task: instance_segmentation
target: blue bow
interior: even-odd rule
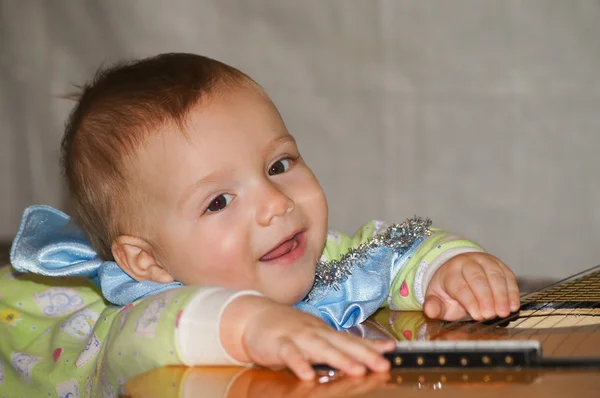
[[[117,305],[126,305],[136,300],[165,290],[182,286],[179,282],[164,284],[151,281],[138,282],[125,273],[114,261],[106,261],[102,260],[88,242],[82,230],[65,214],[49,206],[38,205],[27,208],[24,213],[18,234],[13,242],[10,255],[12,265],[17,271],[28,272],[55,277],[68,276],[80,276],[87,277],[100,288],[104,297],[110,302]]]

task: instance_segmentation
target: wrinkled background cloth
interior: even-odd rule
[[[563,277],[600,262],[600,1],[520,0],[368,0],[242,1],[148,0],[128,1],[0,0],[0,239],[9,240],[15,235],[24,207],[41,202],[67,211],[58,163],[60,139],[64,122],[73,103],[60,97],[90,78],[100,64],[163,52],[184,51],[208,55],[238,67],[261,83],[273,98],[330,200],[330,226],[351,233],[369,218],[397,222],[415,214],[431,217],[437,226],[465,234],[499,256],[521,276]]]

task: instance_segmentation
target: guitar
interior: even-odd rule
[[[559,397],[572,396],[593,397],[600,396],[600,265],[523,297],[520,311],[506,318],[483,322],[464,321],[447,322],[428,319],[420,312],[396,312],[382,308],[357,330],[364,336],[392,338],[398,341],[397,350],[387,355],[393,367],[390,375],[370,374],[363,378],[347,378],[327,366],[317,366],[318,380],[313,384],[302,383],[289,372],[260,369],[221,368],[162,368],[127,382],[126,389],[132,397],[148,397],[166,387],[212,397],[279,397],[342,397],[357,396],[375,398],[409,396],[417,390],[420,397],[439,396],[439,390],[444,390],[444,397],[480,397],[483,390],[487,397]],[[228,386],[219,393],[206,395],[217,380]]]
[[[482,368],[522,369],[595,369],[600,370],[600,280],[600,266],[523,297],[520,311],[506,318],[482,322],[439,322],[434,334],[430,331],[428,336],[420,335],[420,341],[402,341],[406,334],[392,336],[399,341],[396,351],[387,355],[394,368],[478,369]],[[389,330],[394,333],[393,327]]]
[[[426,319],[421,313],[397,313],[383,309],[366,322],[370,328],[379,330],[398,340],[397,351],[386,355],[391,363],[396,382],[412,384],[423,389],[426,385],[439,388],[449,384],[473,384],[514,383],[529,384],[560,375],[595,380],[595,396],[600,396],[600,265],[540,290],[523,296],[520,311],[506,318],[483,322],[471,322],[467,321],[447,322]],[[408,323],[414,328],[415,320],[407,320],[412,316],[422,320],[417,333],[405,333],[411,329],[404,329]],[[319,371],[333,373],[324,367]],[[574,384],[568,388],[578,388]]]

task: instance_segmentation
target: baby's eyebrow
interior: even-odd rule
[[[178,202],[177,208],[181,208],[189,199],[193,193],[203,185],[213,183],[218,181],[222,178],[221,175],[226,174],[226,170],[218,170],[211,173],[199,180],[195,182],[187,187],[182,195],[180,200]]]
[[[265,155],[269,154],[275,149],[279,146],[285,143],[290,142],[296,145],[296,141],[294,137],[289,134],[287,134],[282,136],[278,137],[272,141],[267,146],[265,150]]]

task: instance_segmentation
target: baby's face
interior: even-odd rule
[[[186,129],[187,137],[173,126],[163,128],[139,149],[133,168],[134,193],[147,200],[143,211],[150,241],[156,258],[174,279],[188,285],[220,286],[235,289],[254,289],[279,302],[291,304],[303,298],[313,283],[316,264],[323,249],[327,231],[327,206],[324,194],[316,178],[300,157],[297,146],[273,104],[253,88],[240,88],[233,92],[216,95],[208,102],[191,110]]]

